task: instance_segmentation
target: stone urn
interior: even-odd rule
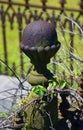
[[[47,88],[48,84],[48,80],[52,79],[53,78],[53,74],[47,69],[47,65],[50,61],[50,58],[54,56],[59,49],[60,47],[60,42],[58,41],[57,34],[55,28],[55,26],[51,23],[49,23],[45,21],[34,21],[26,26],[24,30],[21,44],[21,48],[26,55],[30,58],[32,64],[34,65],[34,69],[28,74],[28,78],[27,79],[30,84],[34,87],[35,87],[38,85],[42,85]],[[35,115],[33,116],[33,112],[35,105],[34,103],[34,107],[32,106],[29,108],[25,110],[27,115],[26,118],[27,124],[31,124],[30,122],[33,122],[33,120],[36,121],[31,125],[32,129],[34,127],[33,125],[35,124],[36,129],[44,130],[42,129],[46,127],[46,129],[48,129],[50,125],[50,121],[44,112],[46,111],[51,114],[50,115],[53,125],[53,127],[56,123],[58,118],[58,108],[57,110],[58,105],[57,100],[57,96],[55,96],[50,103],[49,102],[48,104],[46,99],[42,99],[42,100],[44,104],[41,104],[40,111],[42,112],[36,111],[35,110]],[[28,97],[28,102],[30,102],[38,95],[34,95],[34,93],[30,93]],[[41,112],[45,114],[44,117],[41,114]],[[38,105],[38,110],[39,108],[39,103]],[[34,117],[32,118],[31,118],[31,116]],[[34,120],[33,118],[35,117],[35,119]],[[36,106],[37,108],[37,103]]]
[[[45,21],[35,21],[31,23],[26,26],[24,30],[21,44],[21,48],[26,55],[30,58],[31,62],[34,66],[34,69],[29,73],[28,78],[29,79],[27,79],[29,83],[33,85],[42,84],[44,85],[47,84],[48,80],[52,78],[53,74],[47,69],[47,65],[50,61],[50,58],[54,56],[59,49],[60,47],[60,43],[57,38],[57,34],[55,28],[55,26],[51,23],[49,23]]]

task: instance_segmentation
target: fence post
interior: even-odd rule
[[[47,0],[41,0],[43,8],[43,11],[46,11],[46,4]]]
[[[80,0],[79,4],[81,9],[83,9],[83,0]]]
[[[24,68],[24,66],[23,62],[24,64],[23,59],[23,55],[22,51],[20,47],[20,45],[22,34],[22,15],[20,11],[20,6],[18,9],[17,16],[18,30],[19,38],[19,42],[20,56],[20,62],[21,70],[20,68],[21,74],[22,79],[24,76],[23,72]]]
[[[6,32],[5,19],[5,13],[2,5],[1,10],[1,15],[2,29],[3,40],[4,54],[4,60],[6,65],[8,65],[8,58],[7,47],[7,43],[6,38],[7,40],[6,36]],[[5,74],[8,74],[8,68],[9,67],[5,66]]]

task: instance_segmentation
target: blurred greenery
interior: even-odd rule
[[[8,21],[8,18],[6,18],[6,24],[5,22],[6,27],[6,31],[7,45],[8,59],[8,63],[10,67],[12,66],[12,62],[15,62],[18,69],[19,71],[20,65],[20,54],[19,45],[20,47],[19,38],[19,34],[17,21],[15,18],[13,26],[14,27],[11,31],[10,26],[10,25]],[[83,58],[83,40],[79,37],[78,32],[74,32],[78,34],[75,34],[74,43],[74,47],[76,51],[76,54],[77,52],[80,56],[81,57]],[[70,42],[68,29],[66,30],[67,32],[65,38],[63,38],[63,35],[61,33],[61,28],[59,27],[57,27],[58,38],[61,43],[62,48],[65,44],[65,48],[67,43],[68,45]],[[3,44],[2,45],[3,41],[2,28],[0,27],[0,59],[3,59],[4,61],[4,57]],[[70,1],[67,0],[67,4],[66,2],[65,7],[70,8],[79,8],[78,1],[74,1],[70,0]],[[48,0],[47,5],[50,6],[56,6],[60,7],[59,0]],[[25,68],[29,69],[27,68],[29,64],[29,59],[24,55],[26,54],[23,54],[24,58],[24,63],[26,64],[23,64],[27,67]],[[29,3],[32,4],[37,4],[41,5],[41,4],[40,0],[30,0]],[[24,21],[23,22],[22,32],[26,25]],[[18,2],[24,2],[24,0],[18,0]],[[65,19],[65,17],[66,16],[62,15],[62,19]],[[60,14],[58,13],[60,12],[56,11],[56,15]],[[28,17],[28,9],[26,12],[26,13]],[[0,22],[0,26],[3,26],[2,25],[1,20]],[[16,1],[17,3],[17,0],[11,0],[14,2]],[[16,11],[18,7],[15,7],[15,9]],[[36,9],[32,8],[34,9],[30,8],[34,11]],[[52,11],[48,11],[50,15],[50,13]],[[6,10],[7,6],[7,4],[5,7]],[[23,6],[21,9],[22,12],[23,8]],[[75,16],[73,17],[75,17],[77,13],[75,13]],[[10,10],[9,10],[10,12],[12,11]],[[68,12],[67,12],[68,14],[70,13]],[[58,24],[57,26],[59,26]]]

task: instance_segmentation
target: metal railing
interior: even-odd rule
[[[51,1],[49,0],[39,0],[39,4],[35,4],[35,2],[32,3],[34,4],[29,3],[33,0],[27,0],[20,2],[14,2],[11,0],[0,0],[0,22],[1,36],[2,40],[0,40],[0,47],[1,45],[4,47],[1,47],[0,54],[2,51],[3,55],[3,59],[2,56],[0,59],[2,59],[6,65],[4,71],[2,71],[2,63],[0,63],[0,73],[1,73],[5,72],[3,73],[7,74],[9,73],[8,69],[9,61],[9,57],[10,53],[8,53],[8,48],[9,44],[7,39],[8,39],[7,35],[7,31],[8,27],[10,30],[9,34],[11,38],[11,31],[12,33],[15,27],[14,24],[16,21],[18,39],[16,40],[18,40],[20,63],[19,63],[21,67],[20,66],[20,71],[22,78],[24,75],[24,57],[21,51],[20,46],[21,38],[22,36],[23,26],[35,20],[44,20],[52,22],[55,26],[57,28],[59,22],[59,27],[64,35],[65,35],[63,31],[63,26],[65,30],[67,27],[71,33],[72,31],[73,33],[73,28],[71,20],[69,20],[68,17],[71,19],[72,19],[77,23],[78,23],[81,28],[83,28],[83,23],[82,19],[83,15],[83,0],[78,0],[78,9],[76,8],[66,8],[68,7],[64,5],[66,4],[67,6],[67,0],[60,0],[58,6],[56,5],[58,4],[52,5],[54,6],[47,5],[47,2]],[[70,48],[70,52],[73,53],[74,41],[74,34],[72,33],[69,34],[70,43],[71,47]],[[15,71],[17,70],[16,64],[14,59],[12,62],[10,67]],[[72,71],[73,69],[73,60],[70,54],[70,67]],[[60,16],[62,16],[63,14],[66,18],[62,20]],[[10,41],[11,47],[13,41]],[[81,36],[80,32],[79,30],[79,35]],[[12,51],[13,53],[13,48]],[[61,25],[62,23],[62,27]],[[55,67],[55,65],[53,66]],[[55,70],[55,68],[53,69]],[[12,56],[11,57],[12,59]]]

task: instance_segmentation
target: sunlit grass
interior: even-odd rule
[[[12,67],[12,63],[15,62],[16,64],[17,69],[20,71],[20,52],[19,45],[20,47],[19,37],[19,33],[18,26],[16,18],[13,25],[14,28],[11,30],[9,22],[7,22],[8,19],[7,18],[5,25],[6,25],[6,32],[7,44],[8,60],[8,64],[11,68]],[[75,50],[77,50],[77,51],[81,58],[82,57],[83,59],[83,42],[81,38],[79,36],[75,36],[74,43]],[[66,39],[66,43],[62,36],[60,32],[61,31],[60,27],[57,27],[58,38],[61,43],[61,47],[67,43],[69,44],[69,36],[67,35],[70,35],[66,33],[65,37]],[[3,42],[2,29],[0,29],[0,59],[3,59],[4,61],[4,57],[3,44],[2,44]],[[65,7],[72,8],[79,8],[78,3],[76,3],[77,1],[76,2],[71,0],[69,1],[67,1],[67,4],[66,2]],[[56,1],[54,0],[50,1],[52,0],[48,0],[48,3],[47,1],[46,5],[51,6],[56,6],[60,7],[59,1],[57,0]],[[26,66],[25,70],[27,73],[28,68],[29,60],[25,55],[23,55],[24,59],[24,64],[25,62],[24,66]],[[32,4],[37,4],[41,5],[41,4],[40,0],[30,0],[29,3]],[[22,33],[24,29],[24,28],[26,25],[24,21],[23,20],[23,24]],[[20,0],[16,1],[18,0],[13,0],[13,2],[19,2],[21,1]],[[28,18],[29,13],[27,9],[26,12]],[[57,16],[59,13],[59,11],[55,11],[56,13]],[[35,8],[30,8],[32,9],[32,13],[35,9]],[[49,15],[51,15],[51,11],[48,11]],[[16,5],[15,10],[19,9],[18,8]],[[21,11],[24,9],[22,6]],[[7,7],[8,6],[5,6],[5,10]],[[0,21],[0,26],[2,26],[1,23]],[[23,3],[25,1],[21,0]],[[63,14],[63,18],[64,20],[64,16]],[[10,12],[12,11],[10,10],[9,10]],[[40,12],[41,11],[37,12],[40,13]],[[69,13],[68,11],[67,13]],[[44,16],[45,18],[45,15]]]

